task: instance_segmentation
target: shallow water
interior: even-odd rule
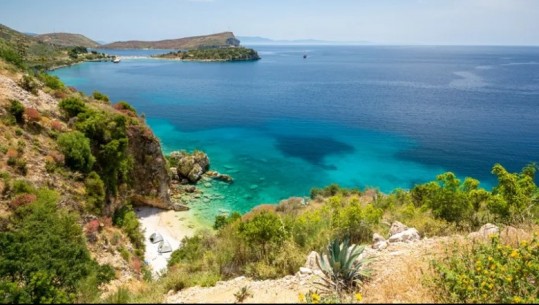
[[[200,63],[134,58],[149,51],[122,51],[125,57],[120,64],[104,63],[86,63],[53,71],[65,82],[89,94],[95,89],[105,93],[115,101],[126,100],[142,113],[162,143],[165,151],[202,149],[209,154],[212,169],[232,175],[236,181],[231,185],[216,181],[209,187],[202,186],[211,197],[201,198],[197,207],[200,217],[212,219],[221,209],[245,211],[260,203],[274,203],[290,196],[307,196],[312,187],[336,183],[352,187],[374,186],[385,192],[434,179],[437,174],[450,169],[461,177],[470,176],[480,179],[483,187],[489,188],[496,182],[490,171],[496,161],[512,171],[518,171],[529,162],[539,160],[539,48],[525,47],[427,47],[367,46],[256,46],[263,60],[255,62],[229,63]]]

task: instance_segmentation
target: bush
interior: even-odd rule
[[[11,101],[10,105],[8,109],[9,113],[15,117],[17,123],[22,124],[20,123],[24,123],[24,117],[23,117],[25,109],[22,103],[16,100],[11,100]]]
[[[530,242],[524,241],[515,247],[501,244],[498,237],[494,237],[486,244],[475,244],[469,249],[465,249],[461,246],[442,260],[433,262],[432,266],[438,276],[434,278],[435,295],[439,297],[441,302],[454,303],[539,303],[539,249],[539,241],[536,237]]]
[[[46,86],[52,89],[56,90],[65,88],[65,86],[61,80],[56,76],[51,75],[44,73],[39,73],[38,77],[45,85]]]
[[[106,102],[108,103],[110,101],[108,96],[98,91],[94,91],[92,95],[94,99]]]
[[[60,149],[65,157],[65,164],[74,170],[78,170],[82,172],[86,172],[90,171],[95,161],[95,159],[91,152],[90,143],[89,139],[84,136],[85,135],[78,131],[74,131],[72,132],[66,133],[59,136],[58,140],[58,144]]]
[[[140,224],[137,218],[136,214],[131,207],[124,205],[114,213],[113,220],[114,225],[115,225],[123,229],[123,230],[128,236],[130,240],[138,251],[139,252],[143,251],[144,247],[144,237],[142,233],[140,228]]]
[[[81,113],[85,112],[87,109],[85,103],[80,99],[75,97],[72,97],[64,99],[59,103],[59,106],[69,118],[74,117]]]
[[[228,216],[223,215],[219,215],[215,217],[215,219],[213,227],[216,231],[223,227],[237,220],[241,219],[241,214],[238,212],[234,212]]]
[[[131,113],[135,115],[136,115],[136,110],[131,105],[124,101],[121,101],[119,102],[113,106],[116,109],[123,112]]]
[[[26,108],[24,112],[25,117],[27,122],[39,122],[41,118],[41,116],[38,110],[34,108]]]
[[[3,45],[0,44],[0,58],[2,58],[6,61],[13,64],[18,67],[23,69],[24,63],[23,56],[18,52],[7,46]]]
[[[105,201],[105,187],[103,182],[99,176],[96,172],[91,172],[85,180],[86,193],[87,209],[92,212],[99,215],[102,213],[104,207]]]
[[[92,273],[94,264],[86,247],[81,230],[74,217],[66,212],[57,208],[56,204],[58,196],[55,192],[44,189],[37,192],[37,200],[33,203],[16,210],[9,230],[0,232],[0,303],[62,303],[73,302],[77,291],[78,284]]]
[[[22,79],[21,79],[19,83],[20,87],[29,92],[35,95],[37,95],[39,87],[39,86],[35,79],[32,77],[28,75],[24,75]]]

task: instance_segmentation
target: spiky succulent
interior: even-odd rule
[[[322,285],[325,289],[333,291],[339,294],[344,291],[353,291],[356,286],[363,280],[369,276],[369,271],[363,267],[368,263],[368,259],[364,258],[358,260],[359,256],[363,253],[365,247],[354,244],[350,247],[347,239],[340,243],[338,239],[331,241],[327,249],[329,253],[319,255],[316,262],[318,266],[324,274],[322,278]]]

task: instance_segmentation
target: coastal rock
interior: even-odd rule
[[[172,209],[169,194],[170,177],[167,170],[166,161],[162,153],[161,146],[157,139],[147,127],[140,125],[132,125],[127,129],[128,143],[128,153],[133,159],[133,166],[131,174],[133,193],[138,195],[141,198],[148,198],[143,200],[138,200],[142,203],[151,202],[150,205],[167,209]]]
[[[408,227],[400,222],[398,221],[396,221],[392,223],[389,233],[390,233],[390,237],[394,235],[402,232],[408,230]]]
[[[170,179],[175,181],[179,181],[180,179],[178,174],[177,173],[177,168],[175,167],[170,167],[169,171],[170,173]]]
[[[171,162],[176,162],[177,159],[177,173],[180,179],[186,178],[189,182],[194,183],[201,179],[202,175],[209,169],[209,158],[205,153],[200,151],[196,151],[191,154],[181,151],[183,152],[175,152],[171,153]]]
[[[389,242],[391,243],[398,242],[411,242],[420,240],[420,237],[418,231],[414,228],[410,228],[408,229],[400,232],[393,235],[389,238]]]
[[[303,267],[312,270],[319,270],[320,268],[318,267],[317,260],[319,259],[319,255],[317,252],[313,251],[311,251],[307,257],[306,261]]]

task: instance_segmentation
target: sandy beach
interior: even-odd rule
[[[180,212],[172,211],[165,211],[160,209],[148,207],[136,207],[136,212],[144,233],[145,241],[145,261],[150,267],[154,276],[158,276],[162,271],[166,270],[168,260],[170,259],[172,252],[164,253],[158,253],[158,247],[159,243],[152,244],[149,238],[154,233],[159,233],[170,245],[173,251],[180,247],[182,239],[187,236],[193,236],[196,231],[204,226],[198,222],[191,211]]]

